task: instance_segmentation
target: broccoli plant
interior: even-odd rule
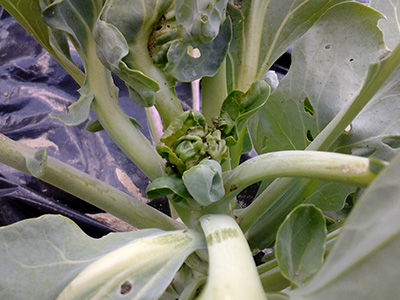
[[[104,130],[124,153],[150,180],[145,193],[149,199],[167,197],[172,216],[166,215],[107,183],[52,157],[49,149],[34,149],[0,134],[0,162],[55,186],[104,210],[136,227],[138,231],[111,233],[99,239],[89,237],[67,217],[46,215],[0,228],[0,297],[6,299],[279,299],[301,300],[324,299],[399,299],[400,247],[400,156],[399,85],[400,60],[399,3],[376,0],[367,5],[352,1],[334,0],[84,0],[0,0],[0,4],[48,51],[80,86],[80,98],[69,107],[66,114],[51,113],[49,117],[70,126],[84,124],[89,131]],[[126,115],[119,105],[116,76],[125,84],[131,100],[145,108],[152,139],[146,138],[137,122]],[[183,109],[175,90],[178,83],[200,81],[201,85],[201,108]],[[289,72],[281,79],[270,68],[290,48],[292,61]],[[237,194],[256,182],[259,189],[250,206],[239,205]],[[257,266],[252,256],[261,252],[269,253]],[[82,68],[71,58],[71,47],[79,54]],[[251,158],[241,164],[242,154],[253,153]],[[96,118],[88,121],[90,113]]]

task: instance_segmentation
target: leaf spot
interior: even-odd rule
[[[121,295],[125,295],[131,292],[132,288],[132,284],[128,280],[123,283],[122,284],[120,288],[120,293]]]

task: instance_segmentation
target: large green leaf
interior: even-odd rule
[[[400,274],[400,217],[400,187],[398,180],[400,173],[400,158],[398,154],[388,168],[382,172],[374,182],[365,192],[356,204],[345,224],[334,246],[321,269],[310,283],[306,286],[290,293],[290,299],[322,299],[326,300],[335,299],[400,299],[400,288],[398,281]]]
[[[275,247],[275,254],[282,274],[296,286],[303,286],[312,279],[322,266],[325,248],[326,234],[325,219],[321,211],[312,205],[300,205],[290,213],[280,227],[278,231]]]
[[[398,118],[400,108],[398,99],[400,92],[400,70],[396,70],[377,93],[375,94],[370,102],[351,124],[351,130],[341,137],[335,145],[335,151],[346,151],[365,156],[371,155],[389,160],[399,151],[400,145],[400,122]],[[394,49],[398,45],[400,40],[399,27],[399,12],[400,4],[390,1],[374,1],[371,5],[375,8],[384,13],[386,17],[378,23],[380,28],[382,29],[385,43],[389,48]],[[371,84],[370,79],[376,80],[374,72],[371,71],[371,77],[367,78],[364,88]],[[380,65],[375,66],[377,71],[383,67],[384,63]],[[390,55],[396,55],[395,50]]]
[[[97,53],[100,59],[105,66],[121,78],[127,85],[132,100],[133,100],[138,104],[145,107],[151,106],[155,104],[155,93],[159,90],[159,86],[155,81],[148,77],[141,71],[135,69],[135,66],[130,66],[122,60],[129,54],[129,45],[126,39],[115,25],[107,23],[108,17],[113,18],[114,17],[114,10],[109,14],[110,7],[113,7],[118,4],[113,3],[113,1],[108,1],[104,9],[101,17],[97,23],[94,32],[94,37],[96,41],[97,49]]]
[[[232,1],[233,3],[227,12],[232,19],[234,24],[234,33],[228,57],[228,73],[229,83],[228,92],[237,89],[246,91],[254,81],[263,79],[266,72],[279,57],[316,22],[325,11],[342,0],[331,0],[327,1],[311,0],[273,0],[269,1],[261,0],[254,0],[250,1]]]
[[[144,299],[143,294],[150,299],[158,299],[164,291],[183,262],[192,251],[204,246],[200,235],[192,231],[178,231],[166,232],[154,229],[123,233],[112,233],[100,239],[94,239],[87,236],[71,221],[63,217],[47,215],[39,218],[20,222],[0,229],[0,275],[0,298],[7,299],[123,299]]]
[[[28,33],[50,53],[69,73],[77,82],[78,84],[83,85],[84,77],[78,66],[74,63],[69,55],[69,50],[65,49],[68,48],[59,44],[60,40],[48,38],[51,32],[42,18],[42,12],[39,4],[40,0],[23,0],[19,1],[9,0],[0,0],[0,5],[8,11]]]
[[[260,153],[288,149],[305,149],[316,136],[348,102],[352,100],[360,88],[364,81],[370,64],[378,61],[385,54],[386,50],[383,44],[383,37],[376,25],[380,14],[364,5],[352,2],[335,5],[318,21],[295,47],[292,54],[292,65],[288,74],[282,81],[265,106],[259,112],[257,117],[253,119],[250,127],[255,149]],[[373,126],[381,126],[373,122]]]
[[[148,51],[150,37],[155,26],[171,7],[172,0],[133,1],[107,0],[94,30],[94,35],[97,46],[97,52],[101,61],[108,68],[125,82],[129,90],[131,99],[140,105],[146,107],[154,105],[156,100],[156,93],[160,88],[157,81],[161,75],[154,67]]]

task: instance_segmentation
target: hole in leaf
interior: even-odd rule
[[[349,134],[352,130],[352,124],[350,124],[345,128],[344,132],[345,134]]]
[[[314,140],[314,139],[310,130],[307,130],[306,136],[308,141],[311,142]]]
[[[190,45],[187,49],[187,54],[192,57],[197,59],[197,58],[201,57],[201,53],[199,49],[197,48],[195,48],[191,46]]]
[[[120,289],[120,293],[121,295],[125,295],[131,292],[132,288],[132,284],[128,281],[126,281],[121,285]]]
[[[306,112],[310,114],[312,117],[314,114],[314,109],[308,98],[306,97],[303,102],[303,106],[305,111]]]
[[[331,45],[330,44],[326,44],[324,48],[326,49],[330,49],[331,47]]]
[[[208,16],[203,14],[202,14],[200,18],[202,23],[204,24],[208,23]]]
[[[382,142],[390,147],[394,149],[399,149],[400,147],[400,137],[398,136],[391,136],[393,137],[389,137],[382,139]]]

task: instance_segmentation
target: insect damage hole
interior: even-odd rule
[[[313,116],[315,112],[314,109],[314,108],[308,98],[309,97],[306,97],[303,102],[303,107],[304,111],[308,113],[312,116]]]
[[[310,142],[312,142],[314,139],[313,134],[312,136],[311,130],[307,130],[306,135],[307,140]]]
[[[196,59],[201,57],[201,53],[199,49],[197,48],[195,48],[191,46],[190,45],[187,49],[187,54],[192,57]]]
[[[349,134],[352,130],[352,124],[350,124],[345,128],[344,132],[345,134]]]
[[[132,288],[132,284],[128,280],[123,283],[122,284],[120,288],[120,293],[121,295],[125,295],[131,292]]]

